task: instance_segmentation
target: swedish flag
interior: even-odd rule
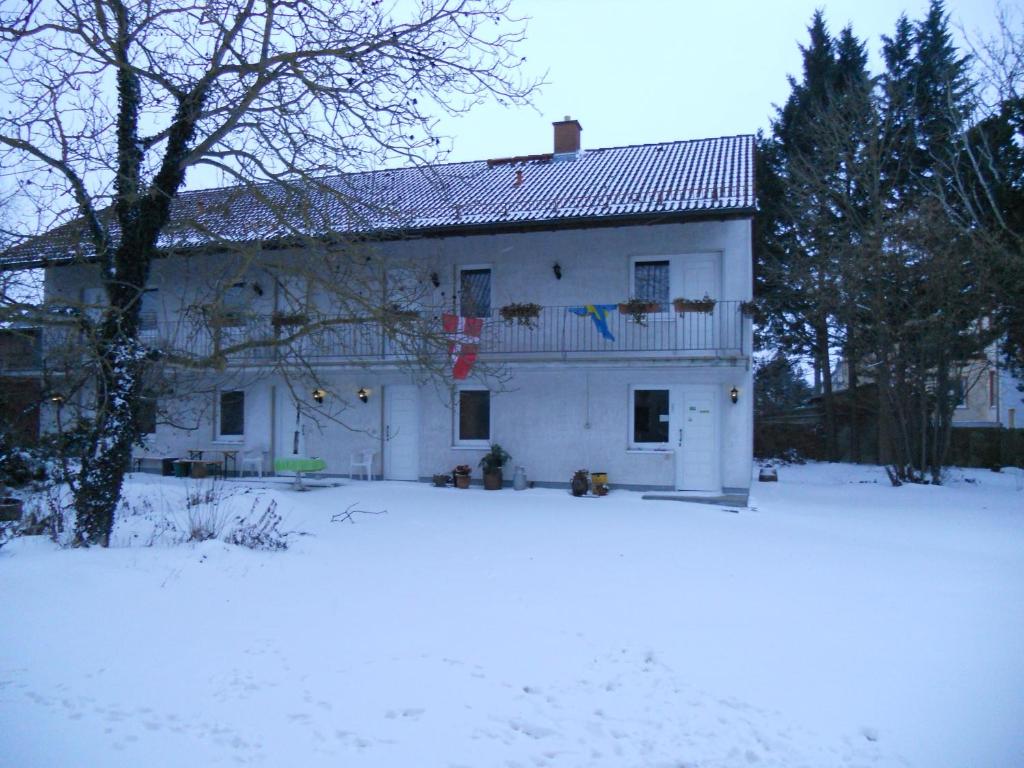
[[[581,307],[571,307],[567,309],[574,314],[583,317],[590,316],[592,319],[596,328],[603,338],[610,341],[616,341],[608,326],[608,312],[616,309],[618,305],[597,305],[589,304]]]

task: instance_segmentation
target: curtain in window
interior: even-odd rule
[[[488,269],[461,270],[460,277],[460,314],[464,317],[489,317],[491,310],[491,294],[490,285],[492,272]]]

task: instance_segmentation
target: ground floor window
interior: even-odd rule
[[[140,435],[155,434],[157,422],[157,398],[151,393],[143,393],[139,401],[138,411],[137,416]]]
[[[670,397],[668,388],[636,387],[631,389],[630,428],[630,448],[653,448],[667,445],[669,437],[669,419]]]
[[[240,439],[244,436],[244,425],[245,395],[244,391],[235,390],[233,391],[221,391],[219,398],[219,426],[218,437],[229,440]]]
[[[487,446],[490,441],[490,409],[491,399],[489,390],[478,388],[461,388],[456,392],[455,405],[455,444],[461,446]]]

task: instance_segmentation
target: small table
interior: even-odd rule
[[[227,478],[228,466],[228,462],[231,462],[232,469],[237,475],[237,457],[239,453],[239,449],[231,449],[216,448],[212,449],[190,449],[187,451],[189,460],[198,461],[203,460],[203,454],[206,452],[220,453],[222,456],[221,464],[223,477]]]
[[[297,490],[303,490],[302,477],[302,472],[318,472],[326,469],[326,462],[322,459],[315,457],[310,458],[294,456],[296,457],[280,458],[275,459],[274,466],[275,472],[295,472],[295,483],[294,488]]]

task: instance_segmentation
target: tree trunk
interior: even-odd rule
[[[117,334],[112,341],[103,342],[102,363],[98,377],[96,399],[96,420],[88,451],[84,456],[75,494],[76,524],[75,544],[80,546],[97,545],[108,546],[114,522],[114,515],[121,493],[124,476],[130,463],[132,448],[137,435],[136,408],[141,391],[146,350],[135,340],[122,338],[116,317],[112,316],[105,327],[105,333]]]

